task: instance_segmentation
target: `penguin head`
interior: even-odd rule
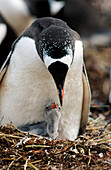
[[[48,69],[52,76],[54,80],[57,87],[59,97],[61,106],[62,106],[63,99],[64,93],[64,88],[65,80],[68,70],[70,67],[73,61],[74,55],[74,43],[71,34],[65,29],[67,28],[60,27],[55,25],[51,25],[51,26],[44,30],[41,34],[38,39],[39,43],[39,55],[40,55],[42,60]]]

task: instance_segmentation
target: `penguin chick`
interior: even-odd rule
[[[47,132],[50,138],[54,139],[58,136],[58,132],[59,120],[61,115],[60,110],[60,106],[56,105],[58,104],[52,103],[47,105],[45,114],[47,125]]]
[[[29,132],[42,136],[48,137],[52,139],[55,139],[58,135],[58,130],[59,120],[61,115],[60,110],[60,106],[58,106],[58,105],[54,103],[51,103],[46,106],[45,114],[46,120],[41,122],[39,122],[35,124],[27,124],[23,126],[19,126],[18,129],[20,129],[20,130]]]

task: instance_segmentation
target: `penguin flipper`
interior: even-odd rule
[[[83,83],[83,101],[82,106],[81,119],[80,126],[79,135],[83,134],[86,128],[89,114],[90,108],[91,95],[89,83],[85,67],[85,64],[83,67],[82,79]]]
[[[0,82],[1,82],[6,72],[10,61],[10,55],[11,57],[10,53],[7,58],[0,69]]]
[[[47,137],[48,136],[47,129],[47,125],[46,121],[44,121],[40,122],[31,124],[26,124],[18,127],[19,130],[20,128],[20,130],[32,133],[37,134],[35,135],[46,136]]]

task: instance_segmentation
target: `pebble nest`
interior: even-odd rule
[[[21,131],[12,125],[11,123],[4,126],[0,126],[0,146],[1,144],[0,151],[0,169],[5,169],[9,170],[9,169],[13,170],[18,169],[22,170],[22,169],[26,170],[27,169],[36,169],[34,170],[43,169],[78,169],[76,170],[83,169],[105,169],[109,170],[111,167],[111,140],[110,121],[107,125],[105,121],[105,126],[103,126],[103,121],[99,118],[95,119],[93,119],[88,122],[88,126],[87,126],[85,134],[81,136],[79,136],[74,140],[73,141],[67,140],[50,140],[46,138],[32,134]]]

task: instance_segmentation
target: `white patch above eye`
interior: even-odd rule
[[[7,32],[7,26],[4,24],[0,24],[0,44],[1,44],[5,37]]]
[[[60,58],[54,58],[56,59],[52,58],[50,57],[52,56],[48,56],[47,52],[43,49],[43,58],[44,62],[47,67],[47,68],[53,63],[54,63],[58,61],[67,65],[68,65],[69,68],[73,60],[73,51],[71,49],[67,49],[67,55],[64,56]]]
[[[74,60],[76,60],[76,58],[80,57],[82,60],[83,56],[83,45],[82,41],[78,40],[76,40],[75,43],[75,47],[74,56]]]
[[[54,15],[58,13],[62,8],[63,6],[64,8],[65,2],[63,1],[58,2],[55,0],[47,0],[49,1],[50,9],[51,14]]]

